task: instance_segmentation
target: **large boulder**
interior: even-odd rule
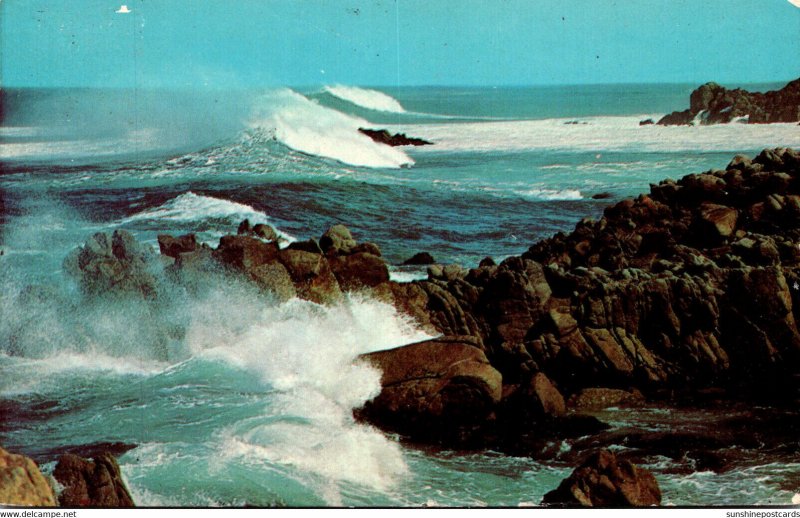
[[[350,255],[330,257],[329,262],[332,270],[342,289],[347,290],[354,290],[374,287],[389,281],[389,273],[387,265],[381,257],[365,252],[359,252]]]
[[[134,503],[124,482],[118,464],[112,455],[102,452],[91,461],[84,459],[73,454],[65,454],[60,457],[53,472],[53,476],[64,488],[59,497],[59,504],[64,507],[134,507]]]
[[[34,507],[56,507],[56,500],[52,489],[46,478],[42,474],[34,461],[22,455],[10,453],[0,447],[0,506],[7,505]]]
[[[466,428],[482,425],[492,413],[502,397],[502,378],[499,372],[490,365],[485,355],[476,345],[475,340],[468,337],[448,337],[421,342],[392,349],[361,355],[359,359],[381,370],[381,393],[365,405],[361,415],[377,425],[417,438],[432,439],[452,438],[461,435]]]
[[[600,450],[590,456],[567,478],[554,490],[544,495],[542,503],[547,505],[577,507],[634,507],[657,506],[661,504],[661,492],[655,477],[647,470],[636,466],[628,461],[618,460],[615,454],[608,450]]]

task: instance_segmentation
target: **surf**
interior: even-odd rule
[[[397,168],[413,165],[415,161],[399,149],[376,143],[366,136],[358,132],[358,128],[371,125],[368,121],[325,107],[290,89],[283,89],[263,97],[255,109],[250,124],[250,128],[265,130],[271,133],[276,140],[297,151],[334,160],[349,165],[377,168]]]

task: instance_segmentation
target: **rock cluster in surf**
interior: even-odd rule
[[[197,242],[194,236],[158,236],[166,279],[191,286],[213,272],[244,279],[280,300],[298,297],[322,304],[337,303],[346,291],[359,291],[390,304],[440,338],[360,357],[382,370],[382,393],[356,412],[357,417],[410,438],[455,447],[492,447],[515,455],[553,456],[554,439],[573,438],[572,445],[583,450],[616,444],[620,439],[585,411],[595,408],[713,391],[719,397],[767,397],[776,404],[796,402],[800,366],[800,310],[800,153],[790,149],[771,149],[752,159],[737,155],[724,170],[714,170],[652,185],[649,193],[609,206],[598,221],[585,219],[569,234],[561,233],[531,246],[525,253],[499,262],[486,258],[476,268],[431,264],[426,280],[404,283],[390,281],[388,267],[377,244],[357,242],[346,227],[336,224],[318,239],[282,244],[273,228],[243,222],[236,235],[224,236],[215,249]],[[145,282],[152,259],[132,260],[142,249],[120,230],[118,236],[93,237],[65,263],[89,293],[97,293],[97,286],[157,298],[160,288]],[[652,452],[681,458],[695,442],[641,435],[627,437]],[[702,440],[692,454],[711,467],[724,465],[725,459],[702,458]]]
[[[658,125],[689,125],[697,121],[701,124],[729,123],[735,120],[746,117],[749,124],[800,122],[800,79],[795,79],[781,89],[764,93],[747,91],[742,89],[727,89],[713,82],[706,83],[693,91],[690,97],[690,109],[672,112],[658,121]]]
[[[406,136],[404,133],[392,134],[386,130],[378,130],[363,128],[359,128],[359,132],[369,137],[375,142],[388,145],[393,147],[404,146],[415,146],[432,145],[432,142],[419,138]]]
[[[282,300],[296,296],[322,304],[336,303],[346,291],[363,291],[398,308],[433,334],[460,338],[439,342],[465,344],[480,351],[502,378],[501,398],[484,378],[468,382],[471,391],[483,391],[478,399],[496,404],[492,411],[475,413],[475,423],[461,422],[457,435],[464,438],[467,427],[477,428],[479,437],[487,436],[486,423],[495,418],[491,434],[508,426],[500,416],[527,416],[534,421],[559,414],[560,405],[543,395],[554,391],[567,400],[590,388],[636,389],[647,395],[715,388],[789,400],[795,397],[800,351],[797,317],[800,249],[800,155],[792,149],[766,150],[753,159],[737,155],[726,169],[689,175],[678,181],[666,180],[651,187],[650,193],[609,206],[600,221],[582,220],[571,234],[559,234],[533,245],[527,252],[496,264],[489,257],[470,271],[454,265],[430,265],[428,279],[407,283],[390,282],[388,268],[377,244],[357,242],[345,226],[336,225],[319,238],[279,246],[272,228],[242,224],[239,234],[224,236],[216,249],[197,243],[193,236],[158,237],[169,275],[181,282],[197,282],[209,271],[225,270],[246,279]],[[125,263],[136,273],[139,261],[125,262],[129,249],[138,250],[122,232],[109,239],[95,236],[73,255],[79,258],[79,279],[91,286],[126,287],[148,296],[151,288],[118,272]],[[458,398],[420,393],[419,398],[432,397],[431,402],[418,405],[419,416],[402,420],[403,432],[428,438],[443,425],[436,405],[457,404]],[[365,414],[382,423],[396,420],[381,414],[382,405],[374,402]],[[80,264],[94,265],[98,260],[110,267],[80,270]],[[417,360],[426,363],[430,358],[422,353]]]

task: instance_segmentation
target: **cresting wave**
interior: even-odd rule
[[[323,90],[334,96],[358,106],[372,110],[394,113],[405,113],[406,111],[398,101],[392,97],[382,92],[376,90],[340,85],[325,86]]]
[[[339,161],[349,165],[378,168],[396,168],[413,165],[414,161],[401,150],[377,143],[365,135],[361,134],[357,129],[371,125],[368,121],[322,106],[315,102],[292,90],[284,89],[263,96],[255,108],[250,124],[251,128],[270,131],[276,139],[294,150]]]
[[[188,191],[156,207],[150,208],[124,219],[120,223],[124,225],[131,224],[152,222],[157,225],[165,220],[175,223],[195,223],[201,221],[218,221],[223,224],[220,230],[220,235],[228,231],[230,226],[235,226],[244,219],[248,219],[254,223],[270,223],[271,221],[268,215],[248,205],[214,197],[195,194],[194,192]],[[279,237],[288,242],[296,241],[293,236],[276,229]]]

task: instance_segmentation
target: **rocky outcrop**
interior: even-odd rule
[[[0,447],[0,506],[5,505],[40,507],[53,507],[57,505],[52,488],[33,460],[26,456],[10,453]]]
[[[583,220],[570,235],[560,234],[532,246],[522,257],[512,257],[497,265],[487,263],[460,275],[447,276],[432,267],[429,280],[391,287],[397,307],[444,335],[471,335],[480,341],[491,364],[502,373],[505,384],[522,384],[541,371],[567,396],[592,387],[639,389],[646,393],[716,387],[791,398],[800,356],[800,337],[796,324],[798,291],[790,288],[798,278],[800,230],[800,155],[791,149],[766,150],[753,160],[737,156],[726,169],[687,176],[678,182],[667,180],[651,187],[651,193],[610,206],[599,221]]]
[[[151,249],[138,243],[131,234],[123,230],[117,230],[110,236],[103,233],[98,233],[88,239],[84,245],[74,250],[65,260],[64,267],[77,281],[84,292],[91,295],[108,294],[135,294],[148,298],[156,297],[157,282],[151,271],[151,264],[156,255]]]
[[[566,479],[554,490],[545,495],[542,503],[551,506],[582,507],[634,507],[657,506],[661,504],[661,491],[655,478],[649,471],[624,460],[618,460],[615,454],[607,450],[600,450],[590,456]]]
[[[412,146],[432,145],[433,143],[420,138],[408,137],[404,133],[392,134],[385,130],[378,130],[362,128],[359,128],[359,132],[369,137],[376,142],[388,145],[392,147],[414,145]]]
[[[434,348],[430,344],[392,353],[423,373],[436,364],[439,374],[402,383],[385,381],[382,394],[361,413],[379,425],[424,439],[430,435],[431,423],[444,423],[440,435],[495,445],[508,452],[541,451],[544,430],[556,435],[597,428],[597,421],[571,422],[570,409],[580,411],[713,389],[745,398],[769,397],[772,402],[795,402],[800,366],[800,246],[800,154],[791,149],[771,149],[753,158],[736,156],[725,170],[714,170],[652,185],[649,193],[608,206],[599,220],[583,219],[570,234],[559,233],[498,264],[488,258],[470,270],[458,265],[429,265],[427,279],[408,283],[390,282],[387,265],[377,244],[357,242],[344,225],[334,225],[319,238],[280,247],[274,240],[255,235],[248,221],[240,234],[223,237],[215,250],[203,244],[192,250],[191,239],[160,238],[165,255],[177,256],[168,269],[180,283],[188,273],[219,271],[244,279],[283,300],[296,296],[322,304],[337,303],[346,291],[360,291],[393,305],[439,339],[435,348],[437,365],[427,354],[409,353]],[[88,284],[117,289],[93,263],[128,265],[137,250],[130,240],[94,238],[75,253],[74,267]],[[499,372],[499,393],[473,374],[443,384],[450,360],[466,354],[481,372]],[[475,406],[475,416],[462,419],[465,402]],[[391,363],[375,360],[378,367],[392,369]],[[136,282],[121,284],[138,291]]]
[[[706,83],[692,92],[690,98],[690,109],[683,111],[677,111],[667,115],[658,121],[658,125],[687,125],[696,123],[705,124],[728,123],[741,118],[747,118],[747,122],[753,124],[800,121],[800,78],[789,83],[782,89],[763,93],[746,91],[742,89],[727,89],[713,82]]]
[[[382,391],[359,412],[360,416],[380,425],[420,439],[452,441],[454,435],[462,435],[484,424],[500,401],[502,394],[502,379],[500,373],[491,366],[475,340],[468,337],[451,337],[444,339],[430,340],[393,349],[361,355],[359,359],[381,370]]]
[[[107,453],[101,453],[91,461],[82,458],[72,454],[65,454],[60,457],[53,472],[54,478],[64,487],[59,496],[59,504],[64,507],[134,507],[134,503],[124,482],[118,465],[113,456]]]

